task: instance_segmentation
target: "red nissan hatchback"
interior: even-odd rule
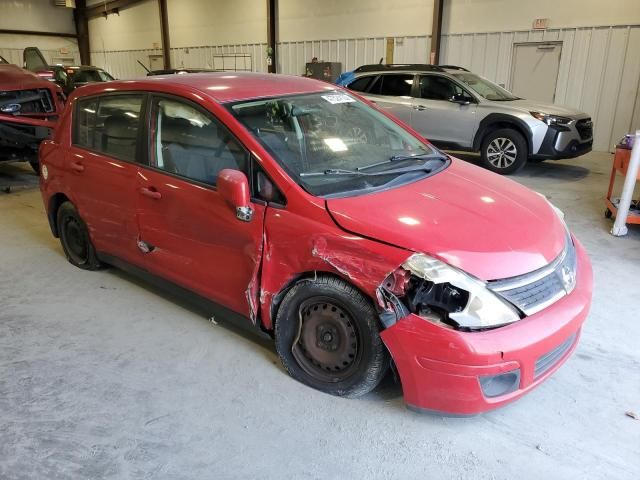
[[[520,397],[550,376],[574,350],[591,303],[592,271],[583,247],[568,231],[560,212],[543,197],[511,181],[443,154],[403,124],[352,93],[315,80],[279,75],[204,73],[89,85],[72,94],[53,138],[40,147],[42,195],[53,234],[60,239],[69,262],[83,269],[96,269],[105,263],[128,269],[204,298],[219,317],[236,319],[272,336],[285,369],[297,380],[330,394],[354,397],[373,390],[392,364],[397,369],[408,406],[462,415],[482,412]]]

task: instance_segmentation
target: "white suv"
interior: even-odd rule
[[[497,173],[506,174],[512,173],[523,167],[529,159],[535,161],[576,157],[591,151],[593,131],[591,118],[587,114],[568,108],[518,98],[503,88],[461,67],[425,65],[366,65],[341,75],[336,83],[356,91],[405,122],[441,148],[480,152],[483,166]]]

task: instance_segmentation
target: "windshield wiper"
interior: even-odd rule
[[[357,176],[366,175],[370,175],[365,173],[357,171],[342,169],[327,169],[323,171],[309,172],[303,172],[298,175],[301,177],[308,177],[328,175],[347,175],[351,176],[355,175]]]
[[[341,169],[327,169],[323,171],[311,172],[303,172],[298,175],[301,177],[307,177],[331,175],[359,176],[381,176],[407,173],[419,171],[423,171],[429,173],[434,169],[421,165],[416,167],[386,170],[379,172],[365,173],[367,172]]]
[[[401,155],[393,155],[388,159],[383,161],[368,165],[356,168],[357,171],[362,171],[382,165],[394,162],[418,159],[422,159],[426,160],[438,158],[444,160],[446,159],[440,155],[433,153],[428,154]]]

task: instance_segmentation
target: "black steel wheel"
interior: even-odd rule
[[[338,382],[349,377],[358,363],[361,339],[355,323],[346,308],[333,298],[325,297],[311,297],[299,306],[299,333],[292,347],[293,356],[305,371],[316,378],[329,382]]]
[[[88,230],[84,222],[80,217],[74,205],[70,202],[64,202],[59,208],[57,214],[57,226],[60,239],[65,255],[70,263],[80,268],[88,270],[94,270],[98,269],[102,266],[97,258],[94,247],[91,241]]]
[[[305,280],[295,285],[285,296],[278,310],[275,328],[276,348],[286,370],[296,379],[314,388],[333,395],[353,397],[363,395],[376,387],[386,373],[389,363],[388,354],[380,338],[376,311],[370,301],[352,286],[341,280],[330,276],[320,276],[316,279]]]

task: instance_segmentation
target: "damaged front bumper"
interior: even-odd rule
[[[10,152],[29,152],[35,154],[41,141],[51,137],[55,128],[55,123],[56,117],[51,117],[47,119],[22,116],[12,116],[0,114],[0,146],[3,154],[1,160],[5,157],[11,160]]]
[[[592,284],[592,269],[583,247],[576,240],[577,262],[577,277],[575,290],[545,309],[507,326],[479,332],[464,332],[439,326],[411,313],[380,333],[392,356],[401,379],[405,401],[410,408],[441,412],[453,415],[472,415],[496,408],[520,397],[541,383],[560,367],[576,347],[582,325],[590,309]]]

